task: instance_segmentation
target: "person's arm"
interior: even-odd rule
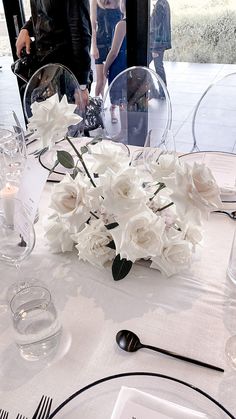
[[[104,74],[106,77],[110,67],[118,55],[119,52],[123,41],[126,34],[126,21],[122,21],[118,22],[116,26],[114,35],[112,43],[111,49],[106,59],[106,61],[104,65]]]
[[[97,0],[91,0],[90,7],[90,11],[92,30],[92,40],[91,55],[95,58],[93,59],[98,59],[99,57],[99,52],[97,46],[97,42],[96,38],[97,34]]]
[[[81,85],[87,85],[89,81],[89,77],[91,65],[90,51],[91,43],[91,30],[90,13],[89,0],[67,0],[67,19],[70,37],[72,54],[72,70]]]
[[[30,47],[31,41],[30,36],[33,36],[33,28],[32,19],[30,18],[25,24],[22,28],[17,38],[16,43],[16,53],[18,57],[19,58],[20,58],[22,49],[25,47],[26,49],[26,53],[29,54],[30,54]]]

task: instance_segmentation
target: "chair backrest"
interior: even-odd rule
[[[196,105],[193,116],[192,123],[193,146],[191,151],[221,151],[236,154],[236,71],[223,77],[212,84],[207,88]]]
[[[47,99],[57,93],[60,101],[64,94],[66,95],[68,103],[75,103],[76,99],[76,94],[80,94],[80,87],[78,82],[76,78],[72,72],[66,67],[60,64],[47,64],[36,71],[30,79],[27,84],[25,89],[23,101],[24,111],[25,115],[27,119],[32,116],[31,107],[32,103],[37,102],[41,102]]]
[[[129,145],[144,146],[148,137],[151,146],[159,146],[165,142],[171,127],[172,115],[172,111],[170,99],[167,89],[161,78],[152,70],[147,67],[135,66],[122,71],[112,82],[105,93],[104,100],[103,121],[107,137],[112,139]],[[115,108],[115,116],[113,111],[111,114],[111,107]],[[160,94],[160,90],[165,93]]]
[[[41,102],[47,99],[57,93],[60,101],[64,94],[65,95],[69,104],[77,104],[76,113],[80,115],[83,119],[80,124],[71,126],[68,132],[71,137],[90,136],[90,132],[98,129],[99,128],[103,129],[103,122],[101,117],[102,107],[102,99],[90,97],[89,103],[85,110],[82,100],[82,97],[79,84],[74,74],[68,68],[61,64],[47,64],[36,71],[27,83],[24,94],[23,103],[25,116],[28,120],[32,116],[31,105],[36,101]]]

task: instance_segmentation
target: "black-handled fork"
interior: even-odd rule
[[[8,419],[8,417],[9,413],[7,411],[0,409],[0,419]]]
[[[33,419],[46,419],[49,417],[51,409],[52,402],[52,398],[48,397],[43,395],[32,418]]]

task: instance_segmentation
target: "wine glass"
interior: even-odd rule
[[[0,199],[0,238],[1,236],[0,245],[0,268],[2,264],[14,266],[18,272],[21,264],[31,253],[35,244],[35,233],[33,224],[30,221],[25,209],[20,200],[11,197],[3,196]],[[18,279],[17,283],[10,287],[8,291],[7,300],[11,299],[13,295],[21,289],[28,285],[26,281],[21,281]],[[6,303],[2,302],[1,307],[5,309]]]
[[[15,131],[5,130],[9,134],[4,137],[2,137],[1,142],[1,150],[3,157],[4,167],[4,171],[6,180],[11,181],[15,181],[19,180],[19,178],[23,170],[26,159],[26,150],[24,133],[22,127],[15,127]]]
[[[235,228],[232,244],[228,267],[227,271],[227,275],[234,285],[236,284],[236,230]],[[233,369],[236,369],[236,335],[233,335],[227,340],[225,350],[227,359],[229,363]],[[233,304],[235,309],[235,300],[232,304],[233,307]],[[235,321],[234,323],[234,329],[235,327]]]

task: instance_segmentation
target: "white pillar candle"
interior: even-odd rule
[[[0,191],[0,197],[3,201],[3,209],[7,225],[14,225],[14,199],[16,196],[19,188],[14,185],[7,183],[5,187]]]

